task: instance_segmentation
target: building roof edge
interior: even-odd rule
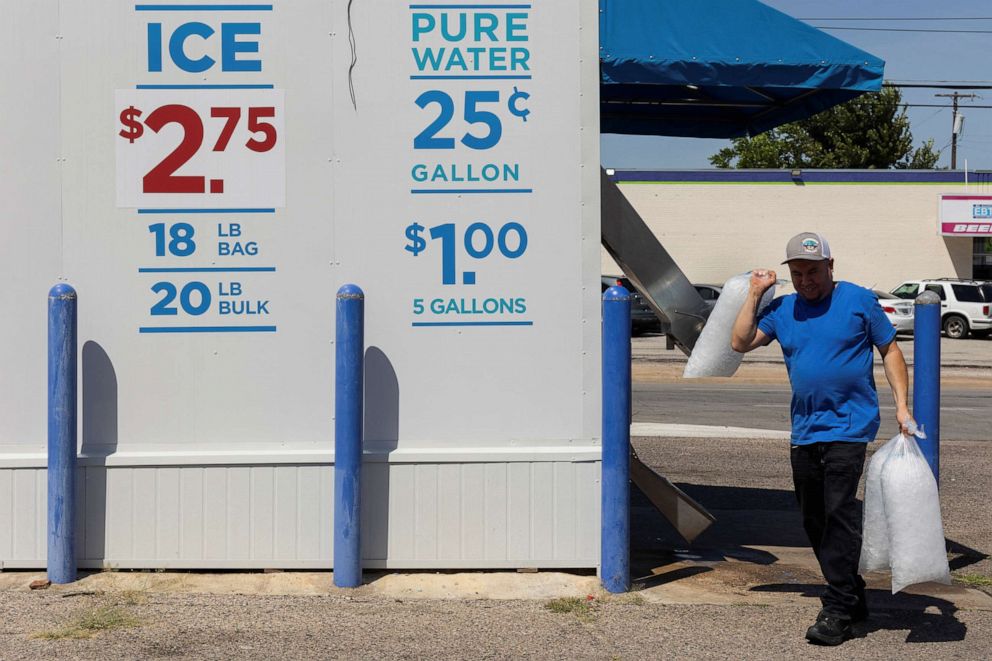
[[[670,183],[763,183],[808,184],[824,183],[877,184],[893,183],[939,184],[992,183],[992,172],[955,170],[837,170],[815,169],[779,170],[767,169],[710,169],[680,170],[676,169],[656,170],[624,169],[608,169],[608,173],[615,182]]]

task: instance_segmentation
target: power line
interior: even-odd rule
[[[917,33],[967,34],[992,34],[992,30],[963,30],[941,29],[909,28],[884,28],[862,27],[828,26],[820,25],[811,26],[823,30],[869,31],[878,32],[894,32]]]
[[[913,124],[913,128],[916,129],[927,123],[936,117],[943,112],[944,108],[941,108],[924,119]]]
[[[946,84],[988,84],[992,85],[992,80],[948,80],[926,79],[906,79],[902,80],[889,80],[888,83],[897,84],[921,84],[925,83]]]
[[[953,108],[953,105],[931,104],[922,104],[909,103],[905,104],[899,104],[900,106],[918,108],[928,107],[933,108]],[[992,109],[992,105],[966,105],[961,107],[964,109]]]
[[[992,89],[992,84],[932,84],[910,83],[898,83],[889,81],[883,83],[883,87],[911,88],[930,89]]]

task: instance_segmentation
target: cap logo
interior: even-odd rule
[[[802,249],[807,253],[816,253],[819,248],[819,242],[815,239],[811,238],[807,238],[802,241]]]

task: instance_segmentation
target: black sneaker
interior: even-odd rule
[[[858,602],[856,606],[849,612],[848,617],[851,625],[855,625],[867,621],[870,615],[866,600],[863,600]],[[822,608],[818,613],[817,620],[818,621],[832,614]]]
[[[806,632],[806,639],[812,643],[831,646],[841,645],[851,634],[851,620],[831,614],[821,614],[816,621]]]
[[[867,604],[865,601],[860,601],[851,613],[851,618],[850,620],[851,624],[857,624],[866,621],[869,616],[869,612]]]

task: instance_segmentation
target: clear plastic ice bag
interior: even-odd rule
[[[897,445],[900,435],[891,439],[875,452],[867,466],[863,518],[863,539],[859,567],[860,573],[883,570],[888,570],[890,566],[889,543],[889,534],[885,514],[881,489],[881,478],[883,465]]]
[[[713,309],[697,340],[685,367],[683,377],[688,378],[719,376],[733,376],[739,367],[744,355],[731,349],[731,338],[733,326],[739,312],[745,301],[749,289],[751,272],[733,276],[727,280]],[[774,285],[763,294],[759,309],[759,313],[774,298],[775,288]]]
[[[938,487],[930,467],[912,436],[900,436],[895,439],[895,446],[884,461],[881,471],[880,482],[882,500],[889,540],[889,556],[892,573],[892,592],[896,593],[910,585],[931,581],[950,584],[950,577],[940,509]]]

